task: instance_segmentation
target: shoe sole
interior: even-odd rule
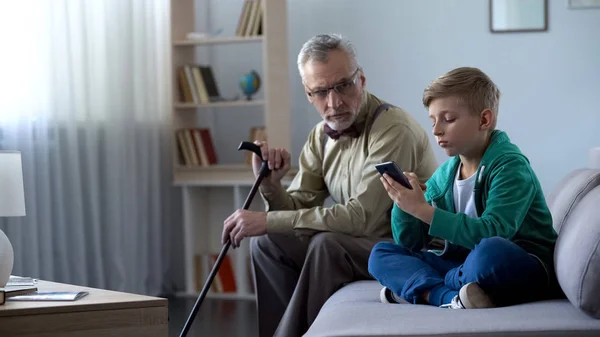
[[[386,292],[387,288],[385,287],[383,287],[380,292],[380,301],[385,304],[390,304],[393,303],[389,301],[387,297]]]
[[[381,289],[380,294],[380,300],[382,303],[389,304],[408,304],[409,302],[399,297],[391,292],[392,291],[385,287]]]
[[[477,283],[470,283],[460,288],[459,294],[459,298],[463,305],[467,309],[476,309],[491,308],[495,307],[489,296],[485,293]]]

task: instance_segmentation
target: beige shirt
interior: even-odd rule
[[[394,107],[382,112],[373,122],[373,116],[378,106],[384,102],[370,93],[366,93],[366,103],[360,111],[355,123],[363,123],[367,126],[358,138],[343,136],[336,141],[327,137],[328,141],[324,155],[322,152],[324,135],[323,122],[318,123],[311,131],[299,157],[299,171],[286,191],[282,186],[266,193],[261,187],[261,195],[267,207],[267,233],[289,233],[293,231],[298,235],[311,235],[318,231],[336,232],[358,237],[391,237],[390,211],[393,204],[384,188],[375,165],[387,161],[395,161],[401,170],[415,172],[423,183],[430,177],[438,166],[428,136],[422,126],[402,109]],[[335,203],[332,207],[323,207],[325,199],[330,195]]]

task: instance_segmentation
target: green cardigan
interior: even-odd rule
[[[459,156],[451,158],[439,167],[428,181],[425,196],[426,201],[436,208],[430,226],[404,212],[394,204],[392,211],[392,226],[393,236],[396,243],[412,250],[420,250],[428,247],[434,238],[444,239],[444,250],[433,251],[439,255],[452,255],[463,256],[484,238],[496,236],[508,239],[542,260],[548,270],[553,271],[553,253],[557,235],[552,226],[552,218],[540,184],[527,159],[503,131],[496,130],[491,134],[490,144],[486,150],[477,170],[474,191],[475,206],[479,218],[471,218],[462,213],[456,213],[454,209],[453,185],[460,162]]]

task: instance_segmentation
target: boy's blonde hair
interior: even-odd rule
[[[434,80],[424,91],[423,98],[423,105],[428,108],[432,101],[437,98],[455,96],[466,104],[471,113],[478,114],[486,109],[490,109],[494,116],[492,128],[495,128],[498,111],[500,95],[500,91],[491,79],[483,72],[480,69],[471,67],[461,67],[452,70]]]

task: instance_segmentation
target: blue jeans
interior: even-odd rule
[[[383,285],[410,303],[424,303],[423,293],[430,291],[429,303],[438,306],[450,302],[464,284],[476,282],[492,299],[497,306],[505,306],[537,300],[548,296],[549,288],[549,280],[545,269],[539,260],[511,241],[497,236],[481,240],[464,260],[449,259],[430,252],[410,250],[390,242],[381,242],[375,245],[370,254],[368,267],[369,273]]]

